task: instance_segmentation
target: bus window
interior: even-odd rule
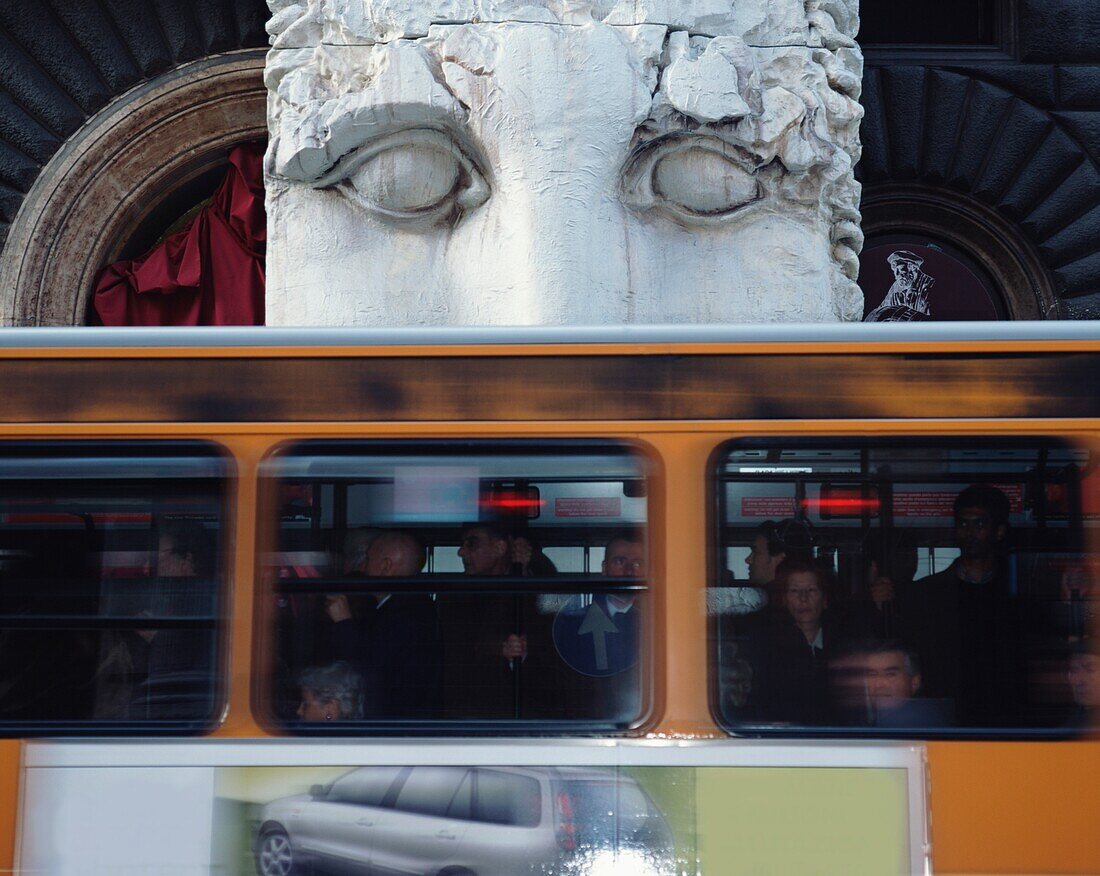
[[[201,732],[217,716],[217,640],[223,607],[221,526],[230,466],[210,444],[191,442],[41,443],[0,443],[0,729],[9,734],[56,733]]]
[[[1100,557],[1094,552],[1100,508],[1096,454],[1059,440],[990,438],[943,441],[772,440],[735,442],[720,455],[716,480],[718,507],[712,605],[712,669],[715,713],[732,732],[797,731],[844,735],[1060,735],[1089,726],[1100,706],[1100,683],[1074,680],[1097,653],[1094,622],[1100,602]]]
[[[646,642],[648,625],[646,460],[629,448],[609,442],[556,442],[550,445],[479,442],[410,444],[312,442],[289,445],[263,464],[265,491],[278,518],[273,549],[263,554],[261,575],[268,584],[268,718],[286,729],[299,733],[428,732],[615,732],[635,727],[644,719],[649,698]]]

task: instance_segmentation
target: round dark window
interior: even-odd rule
[[[861,256],[860,286],[865,296],[864,321],[875,322],[900,321],[922,321],[999,320],[1007,317],[1003,298],[989,274],[972,257],[943,241],[933,240],[925,236],[897,233],[868,239]]]

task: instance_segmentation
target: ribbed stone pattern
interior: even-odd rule
[[[1016,226],[1037,251],[1055,283],[1064,317],[1095,318],[1100,314],[1100,43],[1094,37],[1100,25],[1100,4],[1094,0],[1016,0],[1017,35],[1003,60],[967,62],[963,52],[953,63],[908,64],[877,62],[874,51],[868,53],[862,101],[866,111],[861,130],[864,153],[856,174],[867,187],[894,182],[922,183],[970,196],[991,207]]]
[[[264,0],[3,0],[0,4],[0,247],[26,194],[48,160],[86,119],[116,96],[183,62],[236,49],[267,46],[268,39],[264,27],[269,13]]]

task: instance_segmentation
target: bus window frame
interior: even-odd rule
[[[348,438],[300,435],[278,442],[267,449],[256,468],[257,504],[252,670],[250,701],[253,718],[264,732],[277,737],[314,738],[374,738],[400,736],[438,738],[498,736],[580,738],[628,738],[640,736],[656,724],[659,715],[657,614],[659,598],[664,591],[663,578],[657,573],[655,559],[658,553],[653,535],[655,494],[663,469],[656,449],[642,441],[616,435],[537,438],[474,436],[392,438],[388,436]],[[280,719],[272,708],[275,659],[277,653],[274,590],[263,565],[263,558],[279,550],[278,477],[264,469],[294,449],[307,447],[347,451],[368,458],[417,452],[427,458],[445,459],[448,451],[527,454],[577,453],[617,451],[623,457],[637,461],[645,484],[646,520],[643,527],[648,574],[639,587],[649,605],[640,633],[641,709],[628,725],[607,721],[552,719],[460,719],[432,718],[370,719],[314,724],[298,724]],[[626,585],[583,592],[602,592],[630,588]],[[591,572],[594,583],[600,577]]]
[[[723,466],[734,449],[782,449],[786,448],[845,449],[933,448],[937,446],[964,449],[970,444],[976,449],[1040,447],[1044,444],[1084,450],[1100,458],[1100,441],[1094,432],[1037,433],[1033,431],[950,434],[946,430],[927,435],[917,432],[906,434],[889,433],[855,434],[840,429],[811,434],[740,435],[720,442],[707,459],[707,590],[722,586],[725,547],[723,536],[725,519]],[[718,612],[707,612],[707,683],[709,712],[717,728],[730,739],[832,740],[856,742],[901,741],[1011,742],[1016,741],[1071,742],[1089,738],[1089,733],[1062,727],[1005,728],[987,727],[947,727],[889,728],[828,725],[791,725],[783,726],[735,725],[726,720],[721,709],[720,663],[718,651]],[[1100,555],[1100,526],[1091,539],[1079,513],[1077,530],[1081,552]],[[979,481],[958,476],[958,482],[962,487]],[[852,481],[857,479],[846,473],[836,477]],[[1068,531],[1074,530],[1072,518],[1066,522]],[[947,476],[940,483],[953,480]]]
[[[221,470],[215,477],[200,479],[217,481],[217,491],[211,496],[220,514],[215,547],[215,560],[212,577],[215,590],[214,641],[215,653],[210,714],[200,719],[120,720],[0,721],[0,738],[81,737],[199,737],[213,735],[224,722],[229,698],[229,671],[232,604],[235,587],[234,575],[239,495],[239,461],[224,443],[209,437],[149,438],[127,436],[114,438],[21,438],[0,440],[0,460],[8,448],[30,447],[45,454],[54,450],[53,458],[79,458],[80,451],[101,450],[103,459],[119,458],[131,460],[141,457],[127,449],[150,449],[150,455],[158,448],[179,448],[179,457],[212,460]],[[172,482],[170,478],[153,475],[133,480],[144,482]],[[184,450],[199,449],[188,456]]]

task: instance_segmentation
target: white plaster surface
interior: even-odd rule
[[[861,58],[851,39],[858,24],[854,0],[619,0],[612,2],[489,0],[308,0],[271,0],[273,46],[265,78],[270,90],[268,323],[272,325],[543,325],[858,320],[863,304],[855,280],[861,236],[853,166],[859,152]]]
[[[48,874],[52,876],[104,876],[164,874],[174,876],[209,876],[214,835],[214,768],[207,766],[177,769],[80,767],[27,769],[23,773],[25,790],[21,806],[21,828],[17,872],[24,874]]]

